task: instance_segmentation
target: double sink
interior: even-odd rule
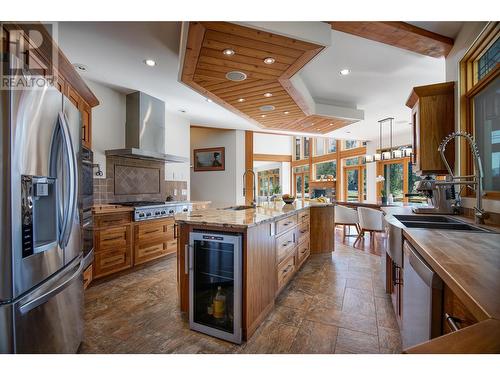
[[[449,230],[454,230],[476,232],[490,232],[489,230],[460,221],[446,216],[426,215],[393,215],[396,219],[402,223],[405,227],[410,228],[438,229]]]

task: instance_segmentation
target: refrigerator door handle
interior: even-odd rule
[[[19,310],[20,310],[21,314],[24,314],[30,311],[43,304],[49,300],[54,296],[58,294],[68,287],[73,281],[81,275],[84,267],[84,262],[80,260],[79,266],[76,272],[70,277],[53,289],[32,300],[21,306]]]
[[[69,192],[68,215],[66,223],[65,231],[63,234],[63,247],[67,246],[71,232],[71,226],[74,219],[77,207],[77,198],[78,194],[77,189],[78,187],[77,164],[70,133],[66,117],[63,113],[59,113],[61,128],[64,135],[63,138],[65,145],[64,151],[65,151],[69,166]]]

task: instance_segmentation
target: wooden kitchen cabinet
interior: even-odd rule
[[[142,264],[148,261],[162,257],[176,252],[177,247],[176,246],[177,242],[174,238],[174,219],[172,218],[161,220],[156,220],[134,223],[134,265]]]
[[[454,117],[454,82],[447,82],[438,84],[424,86],[414,87],[405,105],[412,110],[411,119],[413,130],[413,149],[412,162],[416,173],[421,175],[434,174],[440,175],[449,174],[438,151],[438,146],[445,137],[454,131],[455,126]],[[445,155],[452,169],[454,168],[455,152],[455,146],[453,142],[447,146]]]
[[[454,331],[450,323],[449,319],[445,318],[447,313],[455,323],[459,329],[462,329],[477,323],[478,321],[467,308],[445,283],[443,291],[443,299],[442,334],[446,334]]]
[[[32,22],[28,23],[12,23],[3,23],[2,37],[2,49],[17,55],[27,66],[34,74],[41,75],[49,79],[53,79],[54,86],[76,106],[80,112],[82,117],[82,127],[81,131],[82,145],[91,149],[91,109],[99,104],[98,100],[61,50],[55,44],[52,37],[41,23]],[[44,43],[41,48],[37,48],[37,44],[28,37],[33,34],[33,29],[36,29],[42,35]],[[57,65],[53,60],[53,53],[57,53]],[[23,43],[17,40],[20,34],[24,39]],[[12,51],[11,46],[15,46]]]
[[[95,279],[115,273],[132,267],[132,224],[130,211],[122,213],[116,213],[94,216],[94,249],[93,278]]]

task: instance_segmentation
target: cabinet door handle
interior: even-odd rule
[[[174,235],[174,239],[177,239],[178,238],[177,233],[178,224],[176,223],[175,222],[173,229]]]
[[[185,255],[184,253],[185,261],[185,274],[188,274],[189,272],[189,245],[187,244],[185,244]]]
[[[456,332],[456,331],[460,330],[460,328],[459,324],[461,321],[461,320],[455,317],[450,316],[448,313],[445,313],[444,315],[445,319],[452,331]]]
[[[157,230],[152,230],[148,231],[145,231],[144,234],[149,234],[157,232]]]

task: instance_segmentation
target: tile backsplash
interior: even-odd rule
[[[187,181],[165,181],[165,164],[161,162],[119,157],[113,157],[107,157],[106,164],[106,179],[94,178],[94,204],[101,204],[130,201],[153,200],[164,201],[168,195],[172,196],[175,200],[187,200]]]

